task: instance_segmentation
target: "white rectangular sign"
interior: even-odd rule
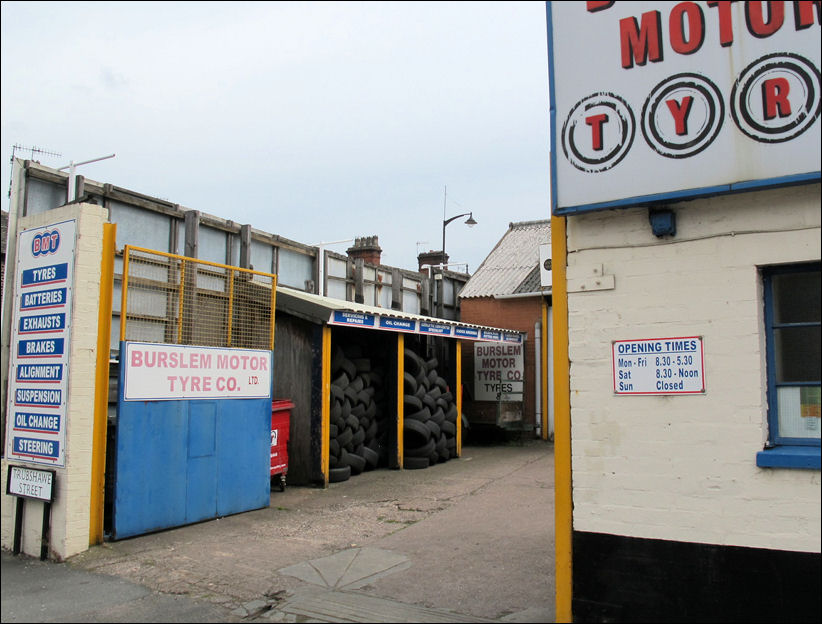
[[[54,500],[54,471],[32,469],[21,466],[9,466],[6,494],[50,502]]]
[[[705,386],[702,337],[697,336],[654,339],[624,340],[614,341],[612,345],[613,375],[614,393],[621,395],[692,394],[705,393]]]
[[[524,374],[523,344],[504,344],[485,342],[474,343],[474,399],[481,401],[522,401],[523,384]]]
[[[68,387],[72,301],[76,239],[76,220],[20,231],[18,238],[13,325],[11,339],[7,420],[7,458],[60,467],[65,466],[66,417],[68,410]]]
[[[719,194],[767,186],[820,181],[820,13],[818,3],[812,2],[549,2],[547,15],[552,125],[553,213],[566,214],[658,201]]]
[[[153,343],[126,342],[122,365],[124,369],[124,384],[123,397],[125,401],[248,398],[270,398],[272,379],[272,356],[270,351],[262,350],[219,348]]]

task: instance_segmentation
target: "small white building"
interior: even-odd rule
[[[822,518],[820,488],[820,224],[820,15],[814,3],[727,3],[590,2],[547,4],[554,146],[552,220],[557,521],[557,621],[819,621]]]

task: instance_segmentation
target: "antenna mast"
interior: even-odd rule
[[[36,146],[28,147],[18,144],[14,144],[12,148],[12,153],[10,161],[13,170],[13,164],[17,150],[30,152],[31,156],[31,160],[34,160],[35,154],[39,154],[57,157],[61,157],[62,154],[42,149]],[[9,199],[11,195],[12,181],[10,176],[8,195]]]

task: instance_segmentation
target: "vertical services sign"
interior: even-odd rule
[[[669,201],[820,180],[820,19],[819,2],[718,2],[588,1],[547,3],[552,141],[553,214],[562,215],[662,201]]]
[[[71,322],[73,279],[76,239],[76,220],[22,231],[18,237],[14,311],[10,350],[9,387],[7,417],[7,459],[64,467],[68,392],[68,368]]]

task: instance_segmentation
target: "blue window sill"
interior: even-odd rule
[[[809,469],[820,470],[820,447],[784,446],[780,446],[758,452],[756,458],[757,467],[782,468]]]

